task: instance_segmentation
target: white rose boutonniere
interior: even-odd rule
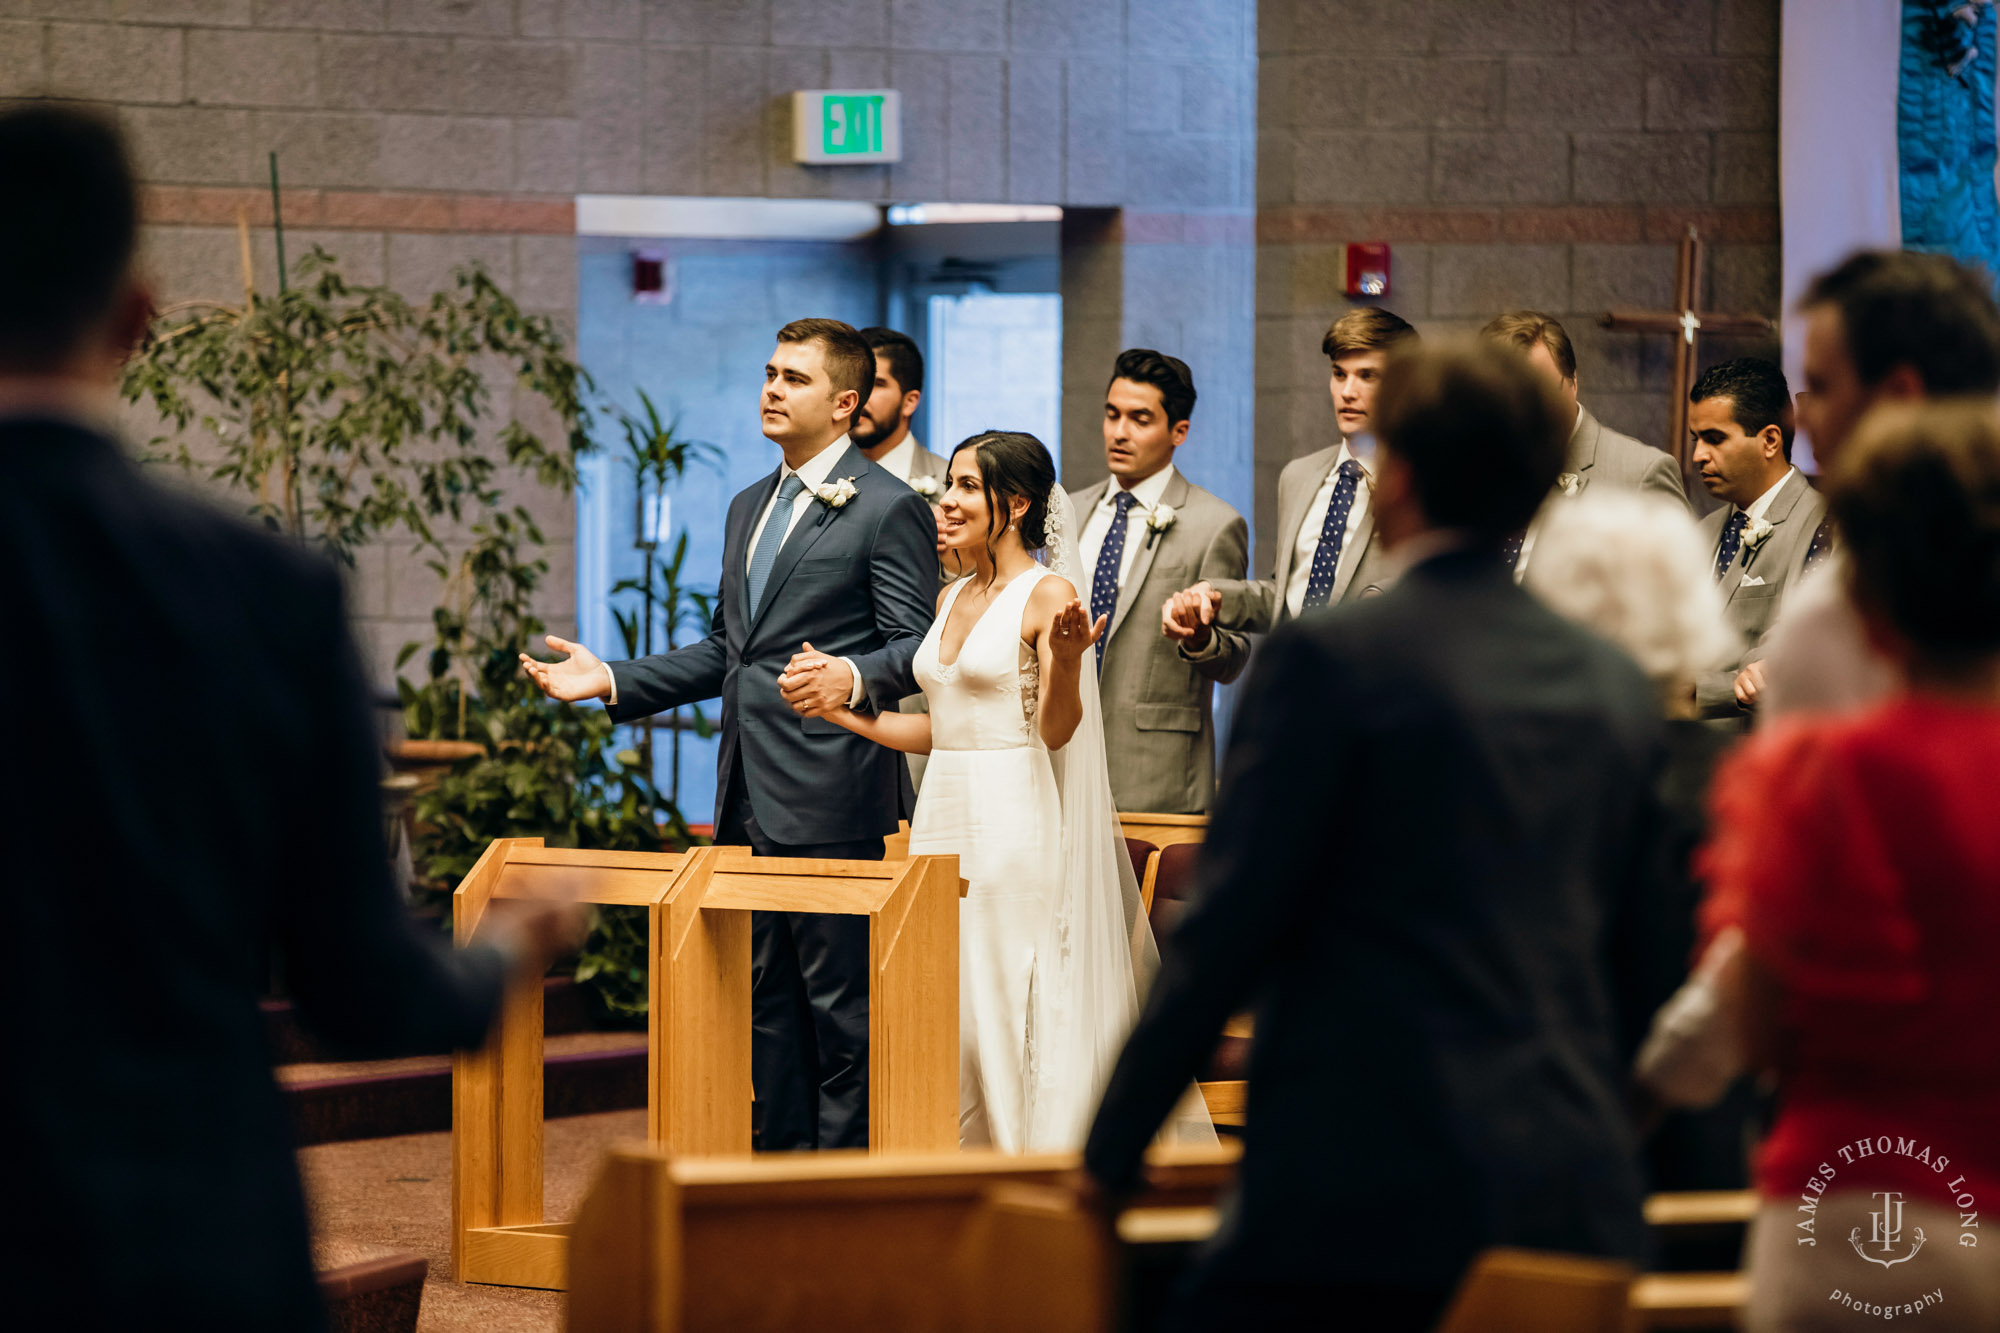
[[[843,507],[858,494],[853,477],[848,477],[820,485],[814,489],[815,498],[829,511],[837,510]]]
[[[936,477],[928,474],[910,477],[909,486],[925,499],[934,501],[941,492],[941,488]]]
[[[1557,479],[1557,485],[1563,495],[1567,497],[1575,497],[1582,488],[1582,479],[1579,474],[1571,472],[1562,472]]]
[[[1742,540],[1747,553],[1755,553],[1769,538],[1775,530],[1774,525],[1762,519],[1752,519],[1746,524]]]
[[[1160,535],[1170,528],[1177,521],[1177,512],[1170,506],[1163,503],[1152,507],[1147,514],[1145,522],[1148,530],[1147,547],[1150,548]]]

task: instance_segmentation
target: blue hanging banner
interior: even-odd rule
[[[1904,0],[1897,113],[1902,241],[1906,249],[1946,253],[2000,276],[2000,195],[1996,195],[1995,60],[1995,7],[1991,0]]]

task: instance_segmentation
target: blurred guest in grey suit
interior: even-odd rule
[[[947,471],[947,461],[923,446],[911,430],[911,421],[921,402],[924,388],[924,359],[915,342],[902,332],[878,326],[861,330],[862,337],[875,354],[875,372],[872,391],[853,418],[849,437],[868,459],[920,493],[936,507]]]
[[[1273,577],[1260,580],[1202,581],[1176,595],[1162,610],[1162,629],[1190,662],[1242,653],[1244,633],[1265,633],[1308,609],[1379,593],[1391,578],[1391,564],[1373,537],[1373,441],[1370,424],[1375,396],[1391,352],[1418,337],[1414,328],[1391,311],[1362,306],[1338,318],[1323,336],[1322,351],[1330,359],[1330,391],[1340,437],[1337,444],[1288,463],[1277,483],[1278,536]]]
[[[1154,630],[1153,610],[1194,579],[1237,580],[1247,572],[1247,523],[1229,504],[1187,480],[1174,466],[1175,452],[1187,439],[1197,394],[1188,367],[1176,358],[1142,347],[1120,353],[1106,394],[1103,430],[1109,479],[1071,494],[1081,526],[1078,551],[1091,571],[1090,615],[1110,617],[1096,648],[1113,796],[1118,810],[1205,814],[1215,790],[1214,683],[1234,680],[1249,654],[1241,637],[1197,661],[1186,660]]]
[[[1673,455],[1604,426],[1578,400],[1578,375],[1574,347],[1563,325],[1543,312],[1522,309],[1499,314],[1481,330],[1481,337],[1519,349],[1574,412],[1563,469],[1555,491],[1560,497],[1574,497],[1594,484],[1655,491],[1687,503],[1686,491]],[[1525,574],[1535,542],[1538,519],[1503,549],[1503,558],[1514,566],[1517,580]]]
[[[1755,358],[1741,358],[1718,364],[1702,374],[1690,393],[1689,425],[1695,466],[1708,493],[1726,502],[1702,520],[1701,529],[1732,625],[1745,637],[1745,651],[1725,670],[1706,672],[1694,683],[1694,700],[1701,717],[1745,720],[1746,706],[1734,688],[1743,663],[1761,657],[1761,642],[1774,622],[1785,593],[1801,577],[1812,541],[1826,510],[1825,501],[1790,462],[1793,440],[1793,410],[1786,379],[1777,364]]]

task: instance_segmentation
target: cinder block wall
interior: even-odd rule
[[[1708,242],[1708,308],[1775,315],[1779,292],[1776,166],[1778,0],[1262,0],[1259,27],[1256,470],[1260,567],[1268,567],[1275,475],[1289,459],[1325,446],[1335,438],[1319,341],[1326,324],[1345,308],[1343,248],[1348,241],[1388,241],[1393,247],[1393,290],[1382,302],[1429,334],[1472,330],[1506,306],[1536,306],[1560,317],[1578,345],[1581,397],[1600,418],[1653,444],[1664,444],[1672,351],[1668,338],[1602,332],[1595,319],[1609,307],[1663,308],[1672,302],[1677,239],[1691,221]],[[1705,340],[1703,361],[1767,350],[1753,340]]]
[[[255,225],[260,284],[275,285],[265,154],[280,152],[289,253],[317,240],[341,257],[352,275],[426,293],[463,259],[481,257],[527,304],[574,326],[577,302],[573,199],[576,192],[1038,202],[1123,209],[1097,237],[1110,273],[1074,308],[1068,339],[1085,393],[1066,404],[1065,473],[1076,483],[1101,474],[1096,395],[1116,348],[1141,336],[1190,351],[1204,382],[1203,426],[1221,450],[1249,459],[1250,249],[1255,23],[1251,0],[0,0],[0,97],[56,94],[115,105],[134,141],[146,189],[147,257],[165,299],[241,296],[234,221],[241,206]],[[902,91],[907,160],[890,168],[808,168],[789,163],[787,94],[796,88],[891,85]],[[354,580],[354,609],[384,679],[397,646],[424,634],[437,580],[395,547],[368,554]],[[556,567],[541,609],[560,633],[573,625],[572,506],[551,496],[536,501]]]

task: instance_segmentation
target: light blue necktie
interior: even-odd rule
[[[748,565],[747,586],[750,616],[755,617],[759,612],[766,583],[779,551],[787,535],[794,499],[806,488],[797,474],[787,474],[779,485],[776,502],[772,507]]]

